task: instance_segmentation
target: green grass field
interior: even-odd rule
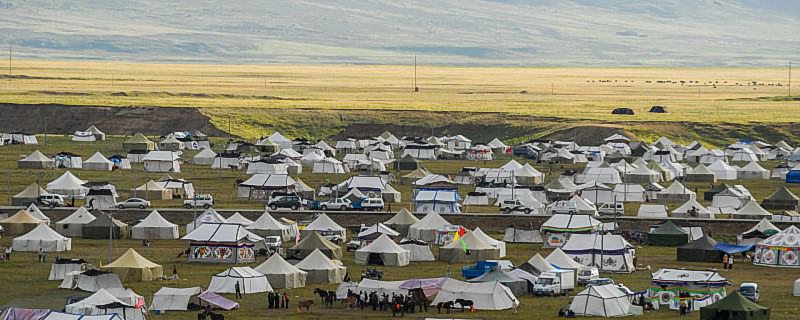
[[[0,263],[2,285],[0,289],[0,304],[61,309],[67,296],[87,294],[55,288],[59,283],[46,281],[49,265],[36,263],[36,255],[29,253],[16,253],[11,263]],[[0,146],[0,204],[8,204],[10,197],[38,178],[45,184],[60,175],[65,170],[17,170],[15,160],[37,148],[48,155],[60,151],[70,151],[87,157],[97,150],[109,155],[120,152],[122,137],[112,137],[105,142],[91,143],[73,143],[66,137],[48,136],[44,146],[44,136],[39,136],[40,146]],[[230,267],[225,265],[192,264],[174,256],[188,245],[182,241],[154,241],[151,248],[142,248],[137,240],[121,240],[114,243],[113,255],[118,256],[131,246],[169,271],[174,263],[178,267],[182,280],[126,284],[150,300],[153,293],[163,286],[179,287],[198,286],[207,287],[211,275]],[[723,271],[736,285],[744,281],[757,281],[762,287],[762,304],[773,308],[773,319],[794,319],[798,313],[796,299],[790,295],[793,280],[800,277],[800,270],[757,267],[741,261],[734,271]],[[205,167],[184,164],[182,173],[172,175],[193,181],[197,190],[214,194],[221,208],[261,208],[264,204],[235,198],[234,180],[247,177],[243,171],[215,170]],[[293,309],[286,311],[270,311],[266,310],[266,295],[250,295],[241,301],[243,309],[225,314],[230,319],[250,319],[273,315],[290,318],[318,319],[387,318],[386,314],[369,311],[347,311],[339,305],[329,311],[315,306],[312,314],[296,315]],[[481,312],[457,316],[491,319],[512,319],[536,317],[544,319],[554,318],[558,309],[569,302],[569,298],[536,298],[527,296],[521,298],[520,315],[513,315],[511,311]],[[144,173],[141,164],[134,164],[134,169],[129,171],[99,172],[73,170],[73,174],[92,181],[107,180],[115,184],[122,198],[127,198],[127,190],[142,184],[147,179],[157,179],[161,174]],[[663,267],[704,268],[717,268],[718,264],[675,262],[675,248],[643,247],[637,249],[639,267],[649,266],[654,270]],[[447,270],[446,264],[441,262],[415,263],[406,268],[385,267],[387,280],[443,276]],[[108,241],[74,239],[72,251],[61,256],[85,258],[96,265],[106,262]],[[519,265],[537,252],[544,254],[549,253],[538,245],[508,244],[508,259]],[[466,161],[426,161],[424,166],[435,173],[454,174],[463,166],[483,166],[482,163]],[[756,198],[761,199],[784,183],[776,180],[734,181],[728,183],[742,184],[748,187]],[[610,276],[636,290],[647,289],[649,278],[646,271],[641,271],[631,274]],[[323,183],[343,181],[347,176],[304,173],[298,177],[316,189]],[[289,291],[293,301],[312,298],[313,286]],[[194,313],[174,312],[152,317],[156,319],[195,319]],[[662,311],[646,313],[644,319],[670,319],[676,317],[677,312]],[[362,267],[354,265],[352,253],[346,253],[343,261],[353,275],[360,274]],[[409,206],[410,186],[395,183],[396,188],[404,194],[403,203],[392,207]],[[157,207],[180,207],[180,201],[156,202]],[[498,212],[494,207],[475,207],[468,210],[475,212]],[[696,188],[701,193],[710,187],[705,184],[690,184],[689,188]],[[562,169],[554,165],[546,180],[554,178]],[[508,158],[488,162],[486,166],[501,166]],[[625,214],[635,214],[638,206],[629,204]],[[4,237],[0,242],[4,246],[11,244],[11,237]],[[536,165],[537,169],[547,173],[551,167]],[[563,169],[580,169],[580,166],[568,166]],[[800,193],[800,188],[792,186],[793,192]],[[187,152],[184,158],[190,158],[193,152]],[[775,163],[766,163],[766,167],[771,168]],[[463,196],[470,190],[462,188]],[[456,270],[462,265],[454,265],[452,270]],[[322,286],[331,290],[336,286]],[[433,312],[425,316],[436,316]]]
[[[75,105],[197,107],[220,129],[227,130],[230,121],[232,134],[253,138],[278,129],[292,136],[323,138],[340,131],[350,123],[389,124],[428,127],[437,127],[457,123],[517,127],[535,124],[540,132],[553,122],[557,128],[600,123],[625,129],[645,140],[653,140],[660,134],[683,135],[685,122],[703,124],[711,129],[693,137],[713,141],[708,135],[727,136],[726,124],[784,124],[800,121],[796,112],[788,112],[787,108],[800,106],[800,101],[788,99],[787,71],[779,68],[487,68],[419,66],[417,74],[418,93],[412,91],[413,69],[405,66],[336,65],[185,65],[33,60],[14,62],[13,77],[0,82],[0,103],[49,103]],[[611,116],[610,111],[617,107],[633,108],[638,115],[627,117]],[[425,113],[424,117],[405,112],[399,119],[391,111],[458,112],[451,115]],[[670,114],[654,114],[645,112],[652,105],[667,105]],[[481,113],[486,116],[462,117],[464,112]],[[670,123],[679,127],[652,125]]]

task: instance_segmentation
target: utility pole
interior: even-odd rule
[[[112,214],[108,213],[108,216],[111,221],[110,225],[109,226],[109,245],[108,258],[107,263],[109,263],[110,264],[113,260],[113,233],[114,229],[113,228],[114,226]]]
[[[10,44],[9,48],[8,67],[8,81],[11,81],[12,69],[12,60],[13,44]]]
[[[265,76],[264,79],[264,88],[266,91],[267,87],[267,76]]]
[[[415,55],[414,58],[414,73],[413,86],[413,90],[414,92],[418,92],[417,79],[417,60]]]
[[[112,72],[111,77],[111,85],[113,88],[114,84],[114,75]]]
[[[788,82],[788,94],[790,98],[792,96],[791,92],[792,72],[792,63],[793,62],[789,61],[789,72],[788,77],[789,75]]]

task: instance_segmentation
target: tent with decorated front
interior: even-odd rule
[[[621,235],[585,234],[573,234],[565,245],[561,247],[561,250],[575,261],[586,267],[596,267],[603,272],[611,272],[630,273],[635,271],[636,267],[633,263],[635,255],[635,248],[626,240]]]
[[[664,268],[653,273],[651,279],[651,286],[647,292],[647,296],[656,308],[666,307],[672,310],[679,310],[682,300],[680,296],[680,292],[688,292],[690,297],[684,299],[692,299],[689,303],[693,306],[693,310],[698,310],[703,307],[714,303],[727,295],[726,287],[731,286],[730,282],[716,271],[710,270],[698,270],[674,269]]]
[[[194,262],[227,263],[250,263],[255,261],[255,251],[259,248],[264,248],[263,238],[248,231],[242,226],[237,224],[219,223],[205,223],[182,238],[182,240],[189,240],[189,253],[188,257],[189,261]]]
[[[753,264],[767,266],[792,267],[800,267],[800,259],[798,256],[800,253],[800,229],[792,225],[780,232],[756,244],[755,249]]]
[[[555,214],[543,223],[541,229],[544,239],[544,246],[552,248],[563,246],[569,239],[572,234],[590,234],[598,231],[602,223],[589,215],[577,214]]]

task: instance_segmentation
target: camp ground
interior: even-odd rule
[[[428,312],[416,310],[410,317],[440,317],[436,304],[453,302],[451,311],[461,312],[457,300],[471,300],[475,312],[455,315],[506,320],[543,311],[542,318],[555,318],[562,308],[581,316],[671,319],[678,316],[681,302],[693,304],[692,317],[746,305],[735,296],[741,283],[758,283],[758,306],[777,319],[792,319],[794,280],[800,278],[797,250],[798,186],[788,178],[764,174],[788,163],[759,156],[760,152],[727,154],[725,146],[703,146],[715,159],[705,162],[696,150],[664,137],[641,153],[618,136],[594,145],[581,146],[572,141],[526,142],[538,157],[514,155],[512,141],[480,141],[461,135],[415,139],[388,134],[343,141],[300,141],[287,134],[265,135],[274,139],[237,142],[211,137],[208,147],[196,148],[155,136],[89,138],[84,132],[73,137],[48,137],[48,144],[1,146],[0,154],[16,156],[0,163],[12,176],[10,188],[3,189],[0,247],[12,247],[11,260],[0,263],[19,272],[2,278],[19,289],[0,288],[1,302],[7,314],[33,309],[54,319],[61,312],[96,313],[109,303],[124,317],[195,319],[198,305],[229,318],[297,315],[297,303],[313,299],[312,314],[338,319],[389,317],[389,311],[355,310],[338,301],[326,308],[319,292],[347,300],[347,289],[383,293],[427,298]],[[564,281],[564,296],[536,297],[533,289],[555,276]],[[271,293],[288,294],[290,308],[270,310],[265,303]],[[119,203],[137,197],[150,202],[146,209],[98,205],[107,202]],[[58,166],[54,162],[65,161],[65,151],[82,158],[82,166]],[[220,154],[235,160],[236,168],[213,165]],[[121,169],[111,155],[118,155],[130,162],[130,169]],[[722,269],[722,258],[733,255],[734,269]],[[767,142],[748,142],[766,153],[770,151]],[[208,196],[208,208],[191,203]],[[614,280],[589,287],[578,283]],[[339,205],[319,210],[325,202]],[[687,285],[692,295],[680,296]],[[67,297],[84,298],[65,304]],[[236,299],[236,283],[243,297]]]

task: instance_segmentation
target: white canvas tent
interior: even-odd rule
[[[634,247],[620,235],[584,234],[575,234],[570,239],[561,249],[564,253],[580,264],[587,267],[595,267],[604,272],[615,272],[628,273],[636,271],[633,262],[635,252]]]
[[[714,218],[714,214],[693,198],[687,201],[679,207],[675,209],[671,212],[673,217],[684,217],[689,218],[693,217],[702,218]],[[693,207],[695,211],[695,217],[690,212]]]
[[[404,249],[394,242],[385,234],[381,234],[377,239],[366,246],[356,250],[354,262],[359,265],[374,265],[397,266],[405,266],[409,264],[410,260],[410,253],[408,250]]]
[[[213,208],[209,208],[200,215],[192,222],[186,225],[186,230],[188,234],[195,229],[203,224],[208,223],[226,223],[227,220],[215,210]]]
[[[136,225],[131,228],[132,232],[132,239],[148,239],[152,240],[161,239],[176,239],[179,237],[178,230],[178,225],[172,223],[165,219],[157,210],[153,210],[146,218]]]
[[[324,213],[322,213],[311,223],[307,226],[301,231],[301,235],[305,236],[312,232],[316,232],[322,235],[337,235],[344,239],[346,238],[346,229],[342,227],[332,220],[329,216]]]
[[[83,170],[106,171],[111,171],[114,165],[114,163],[107,158],[101,153],[98,151],[91,156],[87,159],[83,161],[82,166]]]
[[[436,240],[436,236],[440,228],[452,225],[436,212],[432,212],[427,214],[420,220],[409,227],[408,236],[411,239],[421,240],[427,242],[432,242]]]
[[[623,184],[616,184],[612,195],[616,202],[645,202],[645,194],[646,192],[642,186],[638,184],[623,183]]]
[[[57,194],[68,197],[73,196],[77,198],[81,198],[85,196],[89,189],[83,186],[87,181],[78,178],[70,172],[68,170],[58,178],[47,184],[46,190],[50,193]]]
[[[24,168],[29,169],[33,169],[54,168],[55,164],[54,160],[46,156],[38,150],[36,150],[26,157],[17,161],[18,168],[22,169]]]
[[[600,286],[590,286],[576,295],[572,300],[570,306],[570,310],[578,316],[620,317],[627,316],[632,314],[631,310],[632,306],[627,294],[623,292],[614,284],[609,284]]]
[[[410,252],[409,261],[413,262],[418,261],[435,261],[436,259],[432,252],[428,243],[418,240],[404,239],[400,241],[400,247]]]
[[[543,243],[541,232],[538,230],[532,230],[518,229],[512,226],[505,228],[504,234],[503,241],[513,243]]]
[[[27,208],[26,210],[29,214],[35,218],[43,221],[47,224],[49,225],[51,221],[51,219],[44,214],[34,203],[31,203]]]
[[[557,269],[548,262],[538,253],[537,253],[527,261],[518,267],[518,268],[523,270],[533,275],[539,276],[542,273],[549,271]]]
[[[120,315],[127,320],[145,320],[146,318],[144,307],[136,307],[117,298],[108,291],[104,289],[100,289],[92,295],[75,303],[66,305],[64,309],[66,312],[74,314],[91,315],[116,314]],[[114,305],[114,308],[106,309],[99,308],[107,305]]]
[[[728,164],[721,159],[720,159],[708,166],[708,169],[712,171],[715,175],[718,180],[737,180],[737,168]]]
[[[640,206],[637,215],[638,217],[652,219],[663,218],[667,218],[668,214],[665,205],[658,205],[644,204]]]
[[[40,249],[46,252],[50,252],[71,251],[71,239],[60,235],[45,224],[39,224],[36,228],[26,234],[13,239],[13,251],[30,252],[36,252]]]
[[[78,289],[90,292],[95,292],[101,289],[120,288],[124,288],[118,275],[114,273],[96,270],[93,269],[78,273],[67,273],[59,288],[70,289]]]
[[[284,241],[290,240],[291,234],[290,227],[273,218],[270,213],[265,211],[258,219],[245,228],[249,231],[263,237],[272,236],[278,236]]]
[[[166,311],[187,311],[190,303],[199,304],[199,300],[197,297],[202,291],[201,287],[179,288],[161,287],[154,295],[149,308],[151,310],[156,310],[162,313]]]
[[[447,278],[442,284],[440,289],[434,300],[431,304],[433,306],[441,302],[455,301],[457,299],[473,300],[475,309],[480,310],[502,310],[514,308],[519,305],[519,302],[508,287],[504,286],[499,281],[474,283],[465,282],[450,278]]]
[[[741,208],[732,214],[732,218],[741,219],[757,219],[768,218],[772,216],[770,212],[764,209],[755,200],[751,200]]]
[[[177,153],[170,151],[150,151],[143,159],[145,172],[181,172],[180,163],[180,158]]]
[[[214,151],[209,148],[205,148],[192,157],[192,163],[196,165],[212,165],[217,155]]]
[[[347,268],[330,259],[318,249],[316,249],[305,258],[294,266],[309,273],[308,274],[306,279],[308,284],[320,283],[318,284],[335,283],[339,283],[343,281]]]
[[[240,214],[239,212],[236,212],[225,220],[228,223],[238,224],[246,228],[247,227],[254,223],[253,221],[248,219]]]
[[[746,180],[756,180],[769,179],[770,175],[770,171],[764,168],[754,161],[753,161],[743,167],[739,168],[737,175],[739,179]]]
[[[235,284],[239,283],[241,294],[248,294],[274,291],[265,275],[249,267],[233,267],[213,276],[209,285],[208,291],[219,293],[235,293]]]
[[[271,286],[275,289],[287,289],[304,287],[306,283],[307,272],[300,269],[288,263],[278,254],[274,254],[260,265],[253,269],[267,276],[267,278]]]
[[[489,236],[480,229],[480,227],[478,227],[472,231],[477,237],[492,246],[499,249],[500,258],[505,257],[506,253],[506,243],[503,241],[497,240]]]
[[[48,279],[49,281],[58,280],[64,280],[68,274],[73,273],[73,278],[75,274],[82,273],[87,266],[87,262],[82,259],[62,259],[58,258],[51,265],[50,273]]]
[[[457,240],[443,246],[439,250],[439,260],[450,263],[467,262],[473,262],[481,260],[496,260],[500,258],[500,249],[489,244],[484,241],[477,235],[473,232],[469,232]],[[468,248],[465,251],[464,247]]]

